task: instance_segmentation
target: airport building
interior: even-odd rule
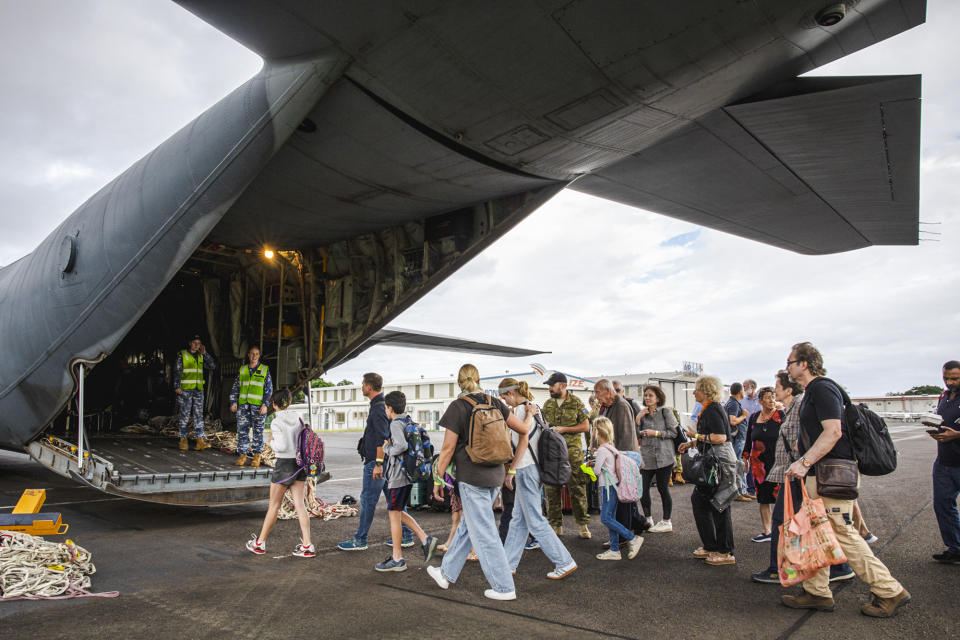
[[[368,414],[369,402],[362,394],[359,384],[311,389],[310,402],[294,407],[311,416],[309,422],[319,430],[363,429]],[[567,373],[569,390],[587,403],[595,381],[604,378],[621,381],[628,397],[639,399],[645,384],[657,384],[663,388],[669,405],[675,407],[682,414],[689,414],[694,403],[692,392],[696,375],[690,372],[675,371],[638,374],[586,376],[582,377]],[[393,381],[384,384],[384,392],[399,391],[405,394],[410,415],[418,423],[429,429],[439,429],[438,422],[446,409],[459,393],[455,373],[442,378],[421,378]],[[484,377],[481,381],[485,390],[495,395],[501,379],[511,377],[528,383],[537,403],[542,405],[549,397],[549,391],[544,381],[551,372],[531,371]]]

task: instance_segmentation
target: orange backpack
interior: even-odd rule
[[[484,395],[484,402],[478,402],[467,395],[461,397],[468,402],[472,408],[469,421],[469,430],[466,445],[466,452],[473,463],[484,466],[495,466],[502,465],[511,461],[514,455],[509,430],[502,412],[489,395]]]

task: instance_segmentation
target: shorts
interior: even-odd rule
[[[295,482],[301,482],[306,480],[306,471],[300,468],[295,459],[291,458],[277,458],[271,480],[272,483],[290,487]]]
[[[459,488],[458,484],[455,480],[451,491],[450,500],[451,512],[454,513],[462,511],[462,505],[459,494]]]
[[[388,511],[403,511],[406,507],[407,502],[411,491],[411,485],[407,485],[395,488],[387,489],[387,501]]]
[[[756,486],[757,504],[775,504],[780,485],[778,483],[770,482],[766,481]]]

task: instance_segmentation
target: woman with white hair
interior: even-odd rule
[[[695,381],[694,398],[703,405],[697,424],[696,432],[689,430],[691,441],[680,445],[680,453],[696,446],[703,456],[709,449],[723,468],[721,475],[737,474],[737,459],[730,441],[731,430],[727,415],[721,404],[722,385],[718,378],[711,376],[702,376]],[[693,552],[694,558],[703,559],[710,565],[735,565],[733,530],[731,510],[728,501],[718,505],[715,499],[716,487],[697,485],[693,491],[691,500],[696,524],[703,545]]]

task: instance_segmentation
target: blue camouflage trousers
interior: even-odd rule
[[[184,438],[189,437],[189,432],[188,428],[191,417],[193,418],[194,430],[196,438],[205,438],[203,415],[203,411],[204,399],[203,390],[197,389],[184,389],[178,397],[178,421],[179,437]]]
[[[237,454],[249,455],[263,452],[263,434],[266,415],[260,415],[260,405],[240,404],[236,413],[238,441]],[[252,448],[250,441],[250,432],[251,428],[253,433],[252,440]]]

